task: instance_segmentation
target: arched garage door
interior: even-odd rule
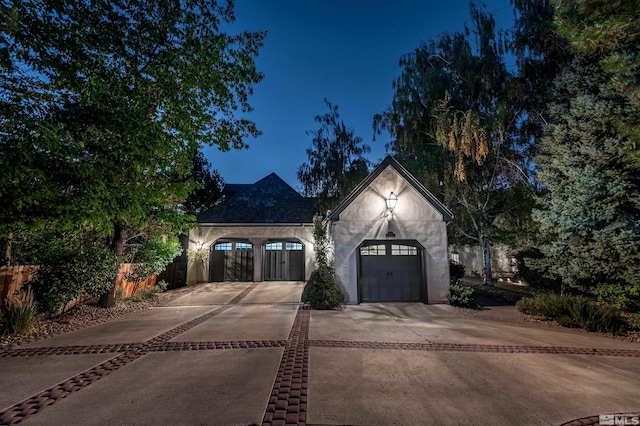
[[[253,281],[253,245],[245,241],[231,241],[218,241],[211,246],[210,261],[210,281],[216,282],[229,281]]]
[[[264,255],[263,259],[264,271],[264,281],[280,280],[287,281],[303,281],[305,276],[304,265],[304,245],[298,241],[271,241],[264,244]]]
[[[366,241],[359,247],[359,293],[361,302],[400,302],[419,301],[423,300],[421,295],[422,279],[422,247],[415,241]]]

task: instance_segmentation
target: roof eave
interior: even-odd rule
[[[355,187],[353,191],[330,213],[329,218],[332,221],[339,221],[341,212],[358,196],[364,191],[377,176],[389,166],[393,167],[403,178],[407,181],[431,204],[441,213],[445,222],[450,222],[454,217],[452,212],[438,200],[435,196],[392,156],[388,155],[359,185]]]

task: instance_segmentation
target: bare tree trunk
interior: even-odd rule
[[[126,227],[120,224],[115,224],[114,229],[114,235],[111,244],[111,249],[118,258],[121,258],[124,252],[124,248],[126,240]],[[118,271],[113,279],[110,289],[99,298],[98,306],[105,308],[109,308],[115,306],[117,287]]]
[[[493,286],[492,270],[491,263],[491,249],[489,241],[483,237],[481,239],[481,243],[483,255],[484,271],[484,276],[483,285],[488,285]]]
[[[11,266],[12,262],[12,251],[13,233],[9,232],[7,236],[6,245],[5,244],[4,262],[6,266]]]

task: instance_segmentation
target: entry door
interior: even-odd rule
[[[300,242],[294,241],[279,241],[266,243],[264,247],[264,280],[297,281],[304,281],[304,247]]]
[[[359,279],[360,302],[396,302],[417,301],[421,300],[422,273],[421,250],[417,242],[372,241],[362,245],[359,250],[360,266]]]
[[[246,242],[232,241],[218,242],[212,246],[210,258],[210,280],[214,282],[231,281],[253,281],[253,248],[252,244]]]

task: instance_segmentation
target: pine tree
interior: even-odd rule
[[[599,66],[599,58],[592,56],[579,56],[574,62],[557,80],[554,93],[556,101],[551,105],[551,119],[542,142],[542,153],[537,159],[540,169],[539,178],[546,191],[540,199],[540,208],[533,213],[547,242],[540,247],[546,258],[534,262],[537,267],[562,280],[565,285],[584,290],[601,283],[628,284],[635,282],[640,274],[640,212],[638,208],[640,197],[640,178],[627,160],[631,139],[618,131],[617,118],[626,114],[628,105],[616,90],[610,78]]]

